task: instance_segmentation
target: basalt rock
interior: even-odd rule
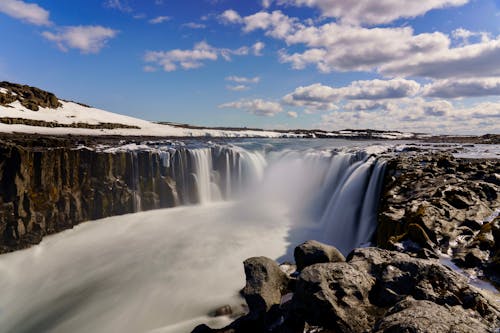
[[[500,168],[500,160],[458,159],[447,153],[432,154],[417,152],[407,152],[395,157],[388,162],[378,219],[379,223],[376,235],[376,244],[384,248],[406,252],[418,257],[429,257],[436,256],[440,253],[449,253],[459,266],[485,271],[489,277],[492,270],[487,268],[495,251],[490,248],[496,243],[491,232],[488,221],[500,208],[500,187],[498,172]]]
[[[145,210],[170,207],[183,203],[195,202],[196,198],[191,193],[186,179],[192,169],[186,150],[181,148],[166,157],[170,160],[165,164],[165,157],[154,151],[117,151],[111,152],[101,151],[94,148],[83,148],[76,142],[44,139],[39,141],[28,140],[16,142],[0,139],[0,253],[21,249],[40,242],[43,236],[71,228],[80,222]],[[175,172],[182,163],[185,173]]]
[[[339,250],[332,246],[315,241],[309,240],[300,245],[295,248],[294,252],[294,256],[297,266],[297,270],[300,271],[306,267],[317,263],[344,262],[345,258]]]
[[[39,88],[2,81],[0,84],[0,88],[6,89],[9,93],[0,93],[0,105],[4,105],[9,104],[17,100],[25,107],[33,111],[38,111],[40,107],[56,109],[62,105],[54,94],[40,89]]]
[[[293,293],[292,297],[282,297],[281,302],[270,307],[266,312],[262,311],[241,317],[223,329],[211,329],[205,325],[198,326],[193,332],[239,333],[244,332],[367,333],[414,332],[491,332],[500,326],[500,310],[496,300],[469,285],[466,278],[435,260],[415,258],[403,253],[375,248],[354,249],[349,255],[346,262],[325,263],[313,264],[303,269],[298,276],[297,282],[287,291]],[[262,275],[258,268],[248,272],[256,278]],[[283,292],[279,285],[275,287],[276,295]],[[265,259],[265,266],[277,267]],[[260,289],[263,294],[267,294],[269,290]]]
[[[387,312],[384,318],[377,323],[374,332],[377,333],[402,332],[415,332],[438,333],[446,332],[465,333],[475,332],[480,333],[484,333],[491,332],[490,328],[482,322],[480,318],[472,312],[466,310],[459,306],[448,307],[440,306],[432,302],[408,298],[398,303]]]

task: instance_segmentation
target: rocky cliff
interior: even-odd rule
[[[179,149],[165,160],[165,156],[153,151],[119,151],[107,152],[81,146],[70,140],[41,138],[17,140],[0,140],[0,235],[0,253],[11,251],[39,243],[44,235],[55,233],[73,226],[83,221],[140,211],[174,206],[183,202],[196,201],[195,194],[185,190],[187,178],[174,173],[175,163],[183,163],[187,175],[190,167],[188,157],[183,149]],[[178,190],[185,194],[178,196]]]

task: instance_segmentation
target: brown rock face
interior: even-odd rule
[[[186,202],[195,202],[194,194],[190,193],[185,177],[190,171],[189,159],[182,149],[168,156],[170,162],[166,166],[160,154],[150,151],[105,153],[88,149],[77,149],[75,145],[65,146],[56,145],[45,147],[33,142],[20,145],[12,142],[0,140],[0,253],[8,252],[39,243],[43,236],[71,228],[80,222],[145,210],[170,207]],[[182,163],[185,173],[174,173],[174,167]]]

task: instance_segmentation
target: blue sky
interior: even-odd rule
[[[441,133],[500,133],[500,1],[488,0],[358,0],[196,0],[79,0],[65,1],[43,0],[0,0],[0,29],[3,33],[0,57],[0,79],[32,85],[54,92],[61,98],[83,102],[107,110],[150,120],[172,121],[199,125],[280,128],[321,128],[325,129],[368,128]]]

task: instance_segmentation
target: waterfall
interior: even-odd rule
[[[240,263],[251,255],[291,260],[294,246],[308,239],[316,239],[335,246],[345,253],[369,240],[375,228],[377,204],[385,167],[384,162],[359,147],[348,150],[343,142],[325,140],[312,149],[293,140],[283,145],[266,142],[262,145],[199,144],[194,147],[179,145],[143,147],[138,150],[121,152],[125,171],[120,180],[134,195],[121,198],[141,213],[113,217],[80,225],[76,228],[54,235],[37,246],[0,257],[0,326],[3,332],[27,333],[36,332],[145,332],[190,332],[197,324],[220,320],[205,315],[223,304],[236,305],[242,302],[237,296],[245,277]],[[171,198],[181,207],[151,211],[158,194]]]
[[[376,211],[384,170],[384,163],[361,149],[350,151],[331,149],[265,149],[261,148],[245,149],[240,146],[208,144],[203,147],[188,148],[183,146],[174,148],[168,147],[157,150],[157,154],[131,151],[132,186],[135,211],[145,210],[145,202],[141,199],[143,188],[150,184],[154,190],[160,179],[147,179],[162,174],[175,188],[173,195],[179,204],[205,204],[220,201],[246,200],[257,211],[263,209],[270,202],[278,203],[288,208],[298,223],[321,231],[317,237],[321,241],[335,245],[344,252],[369,241],[376,226]],[[144,161],[146,155],[149,158],[159,170],[158,172]],[[153,206],[158,209],[158,203]]]

